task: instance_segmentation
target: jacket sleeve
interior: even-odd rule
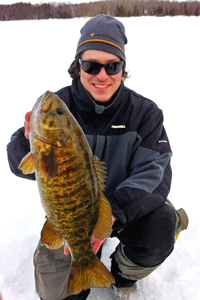
[[[12,172],[17,176],[28,179],[35,180],[35,174],[30,174],[26,175],[22,173],[22,172],[18,167],[20,163],[22,158],[29,152],[30,152],[30,145],[29,140],[25,137],[24,132],[24,127],[23,127],[18,130],[12,135],[11,140],[7,146],[7,152],[9,165]]]
[[[129,177],[120,184],[118,186],[115,191],[109,193],[106,196],[111,205],[113,214],[118,218],[114,225],[114,229],[121,229],[126,226],[126,224],[151,212],[163,205],[166,199],[170,189],[172,173],[170,165],[170,161],[172,154],[167,135],[163,125],[163,115],[161,110],[158,109],[149,116],[143,120],[138,129],[138,140],[140,141],[136,149],[134,149],[129,166]]]

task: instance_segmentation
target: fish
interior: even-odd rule
[[[105,188],[106,174],[105,164],[93,155],[85,134],[65,103],[55,94],[47,90],[36,102],[32,110],[30,121],[30,151],[21,161],[18,167],[25,174],[30,174],[35,172],[37,182],[42,206],[46,215],[46,221],[42,229],[40,243],[51,249],[57,249],[67,243],[71,256],[71,267],[67,291],[68,295],[77,294],[84,290],[94,287],[108,287],[115,282],[114,278],[104,265],[93,252],[92,243],[92,238],[93,234],[97,239],[103,240],[110,236],[112,231],[111,211],[111,207],[103,192]]]

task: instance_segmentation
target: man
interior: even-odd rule
[[[120,242],[112,256],[111,265],[111,272],[115,279],[116,283],[113,287],[116,299],[128,299],[135,290],[137,281],[147,276],[159,266],[170,254],[173,250],[175,240],[180,231],[187,228],[188,221],[187,216],[183,209],[176,211],[172,204],[167,200],[171,182],[171,174],[170,161],[172,154],[168,138],[164,128],[162,111],[154,103],[124,86],[123,82],[127,75],[125,70],[126,62],[124,47],[127,41],[123,24],[109,15],[98,15],[87,22],[81,30],[81,35],[76,52],[75,60],[68,71],[73,79],[72,85],[59,90],[56,94],[66,103],[85,133],[94,155],[106,163],[107,171],[107,178],[105,194],[111,205],[112,211],[113,230],[112,235],[118,238]],[[36,290],[42,300],[58,300],[67,299],[79,300],[87,298],[89,291],[83,291],[78,295],[67,296],[67,285],[71,260],[67,246],[53,251],[39,244],[34,255]],[[30,111],[25,118],[25,128],[21,128],[13,135],[12,140],[8,146],[8,157],[11,169],[16,175],[31,179],[35,179],[34,175],[24,175],[18,168],[20,161],[30,150],[29,139],[30,127],[29,129]],[[102,242],[94,238],[93,243],[94,253],[98,252]]]

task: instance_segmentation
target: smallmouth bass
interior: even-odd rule
[[[31,151],[21,161],[19,168],[26,174],[35,172],[39,190],[42,205],[46,213],[47,219],[41,232],[41,245],[44,245],[51,249],[59,249],[66,241],[70,250],[72,259],[72,263],[67,292],[68,295],[80,293],[82,289],[87,289],[93,287],[108,287],[114,282],[114,278],[96,256],[93,251],[92,246],[92,235],[102,240],[110,236],[112,230],[111,215],[111,208],[109,203],[103,194],[105,178],[105,169],[103,163],[93,156],[90,147],[84,134],[81,128],[69,110],[66,104],[56,95],[48,91],[44,95],[39,98],[33,108],[30,121],[30,141]]]

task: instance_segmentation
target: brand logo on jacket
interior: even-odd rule
[[[126,126],[124,125],[112,125],[111,128],[115,129],[122,128],[126,128]]]
[[[168,141],[166,140],[159,140],[158,143],[168,143]]]

